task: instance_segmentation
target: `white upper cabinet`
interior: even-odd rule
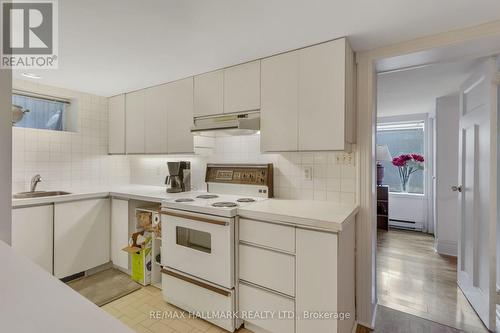
[[[261,117],[261,148],[262,152],[281,151],[295,151],[348,150],[355,137],[354,128],[354,65],[353,54],[345,38],[278,55],[262,60],[262,81],[261,94],[262,98]]]
[[[167,153],[167,112],[166,85],[152,87],[144,90],[145,95],[143,112],[145,113],[145,153]]]
[[[126,94],[126,153],[130,154],[145,153],[145,96],[145,90],[141,90]]]
[[[167,116],[168,114],[167,131],[168,153],[192,153],[194,150],[193,136],[190,131],[193,124],[193,111],[194,107],[193,98],[193,77],[169,83],[165,85],[165,92],[167,104]]]
[[[347,89],[354,89],[346,87],[346,77],[347,73],[346,58],[348,50],[348,46],[345,38],[299,50],[299,94],[298,149],[302,151],[319,150],[344,150],[346,146],[346,112],[352,113],[354,110],[347,110],[346,95]]]
[[[265,152],[280,151],[296,151],[298,147],[298,134],[297,130],[298,124],[298,69],[299,57],[297,52],[290,52],[268,58],[262,60],[261,85],[261,151]]]
[[[125,94],[122,94],[109,98],[108,109],[109,116],[108,123],[108,154],[125,154]]]
[[[224,88],[224,73],[222,69],[217,71],[211,72],[200,75],[194,76],[194,116],[196,117],[214,115],[223,113],[223,107],[224,98],[223,100]]]
[[[260,109],[261,98],[260,93],[260,60],[255,61],[235,66],[224,69],[224,108],[223,113],[229,113],[256,110]]]

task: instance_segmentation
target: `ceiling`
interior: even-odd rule
[[[418,68],[403,70],[380,74],[378,75],[377,88],[377,117],[394,116],[423,113],[435,113],[436,98],[458,92],[461,84],[471,75],[475,67],[481,60],[469,60],[467,61],[437,64]]]
[[[348,36],[355,51],[370,49],[423,36],[500,19],[500,0],[423,0],[419,1],[401,0],[244,0],[150,0],[146,1],[128,0],[59,0],[59,70],[32,71],[42,76],[41,83],[107,96],[138,89],[258,58],[339,37]],[[15,77],[25,79],[16,71]]]

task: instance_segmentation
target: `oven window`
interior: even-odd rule
[[[176,228],[176,241],[177,245],[185,246],[189,248],[207,253],[211,253],[211,234],[206,232],[201,231],[187,228],[178,226]]]

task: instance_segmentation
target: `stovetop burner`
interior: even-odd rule
[[[195,198],[206,199],[210,199],[217,198],[220,196],[213,194],[206,194],[202,195],[199,195]]]
[[[221,207],[225,208],[236,207],[238,206],[238,204],[234,202],[217,202],[212,204],[213,207]]]
[[[241,198],[236,200],[238,201],[236,202],[248,203],[257,201],[255,199],[251,198]]]
[[[186,202],[191,202],[195,201],[194,199],[190,198],[178,198],[180,199],[176,199],[175,202],[181,202],[179,203]]]

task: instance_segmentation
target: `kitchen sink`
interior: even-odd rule
[[[19,199],[34,198],[43,197],[56,196],[72,194],[70,192],[60,191],[35,191],[33,192],[22,192],[14,194],[13,197],[15,199]]]

